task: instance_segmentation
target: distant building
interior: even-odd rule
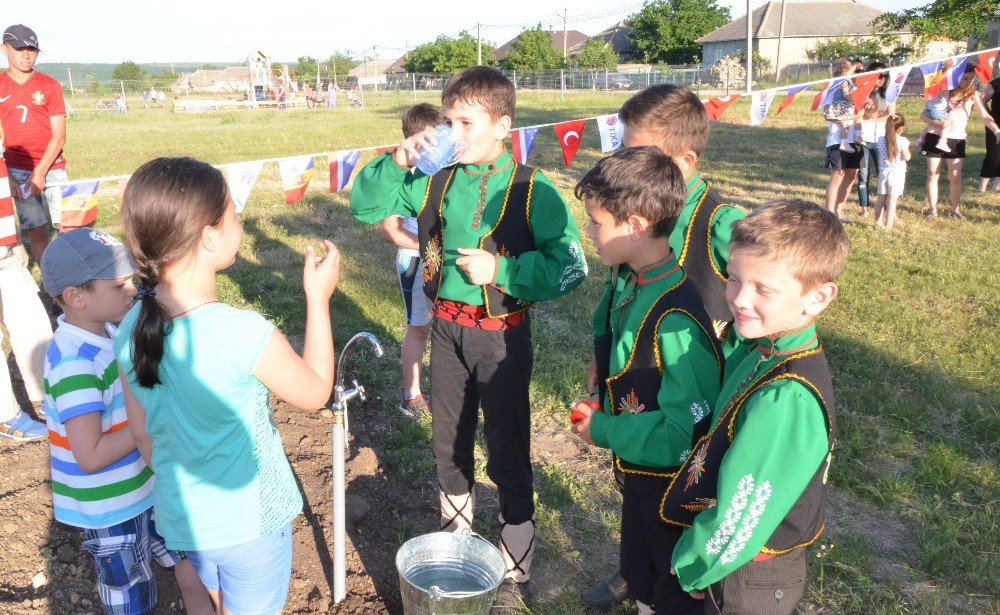
[[[565,38],[567,51],[569,56],[574,56],[581,50],[583,46],[590,37],[576,30],[567,30]],[[564,48],[564,32],[560,30],[545,31],[550,36],[552,47],[562,53]],[[514,43],[521,37],[519,35],[500,46],[495,52],[495,57],[498,61],[502,61],[511,51]]]
[[[597,34],[591,38],[600,40],[611,47],[618,56],[620,63],[624,63],[633,62],[639,59],[638,54],[630,38],[631,29],[624,19],[613,26]]]
[[[348,77],[348,83],[364,86],[377,84],[381,85],[386,83],[386,73],[390,67],[396,63],[396,60],[376,60],[366,56],[361,63],[350,71]]]
[[[808,57],[807,52],[823,41],[836,37],[848,37],[877,38],[871,22],[884,11],[852,0],[785,0],[785,17],[782,25],[782,0],[773,0],[752,11],[751,31],[753,47],[779,71],[790,65],[815,62]],[[746,48],[746,16],[744,15],[696,40],[703,47],[702,60],[704,64],[713,64],[725,56],[744,53]],[[934,41],[927,44],[920,57],[911,59],[918,61],[925,58],[935,58],[963,52],[966,48],[966,43],[955,41]],[[913,36],[907,29],[894,33],[904,45],[912,40]],[[778,58],[778,38],[783,28],[780,56]]]

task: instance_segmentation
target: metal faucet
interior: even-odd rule
[[[378,357],[383,356],[384,350],[373,334],[366,332],[359,332],[347,342],[341,352],[336,369],[336,385],[334,391],[332,439],[332,453],[333,466],[332,470],[333,520],[333,553],[334,601],[339,604],[346,596],[346,538],[345,515],[345,459],[348,452],[349,434],[347,408],[348,401],[357,398],[362,401],[366,399],[364,387],[360,385],[356,379],[352,379],[353,388],[344,390],[344,362],[349,350],[360,340],[365,340],[373,347]]]
[[[363,340],[368,342],[375,350],[377,357],[381,357],[385,354],[382,346],[373,334],[366,332],[359,332],[346,343],[341,352],[336,369],[336,383],[334,391],[334,402],[332,409],[336,415],[338,411],[344,413],[344,419],[346,424],[346,416],[347,402],[357,397],[364,402],[366,398],[366,392],[364,388],[356,379],[352,379],[353,389],[344,389],[344,379],[345,375],[344,368],[345,360],[349,350],[359,341]]]

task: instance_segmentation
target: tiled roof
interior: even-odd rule
[[[884,12],[876,8],[850,0],[786,0],[786,11],[784,27],[784,37],[819,37],[869,35],[873,33],[871,22]],[[773,0],[752,11],[752,38],[778,38],[781,15],[781,0]],[[700,38],[695,42],[706,43],[746,39],[746,16],[744,15]]]

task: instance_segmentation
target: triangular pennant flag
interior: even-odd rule
[[[616,150],[621,146],[624,132],[622,123],[620,122],[618,114],[598,116],[597,121],[600,137],[602,153],[608,153]]]
[[[875,87],[882,74],[877,73],[859,76],[855,79],[856,89],[851,93],[853,103],[856,110],[860,111],[864,106]]]
[[[513,155],[517,162],[523,165],[527,164],[527,159],[533,145],[533,142],[538,131],[538,127],[526,127],[514,130],[511,134]]]
[[[733,102],[741,97],[741,95],[736,94],[725,96],[712,98],[704,103],[706,112],[709,118],[717,121]]]
[[[850,81],[846,78],[837,78],[827,82],[817,95],[814,98],[811,109],[812,111],[816,111],[828,105],[832,102],[835,93],[845,81]]]
[[[236,213],[243,212],[249,196],[255,184],[263,165],[263,161],[250,161],[230,164],[225,166],[228,178],[230,193],[235,205]]]
[[[378,156],[387,153],[393,152],[397,149],[398,145],[393,145],[389,146],[375,147],[375,155]]]
[[[908,75],[912,69],[912,65],[904,65],[906,66],[896,67],[889,69],[889,76],[886,84],[885,97],[887,103],[895,103],[901,93]]]
[[[789,88],[786,96],[779,106],[775,115],[779,114],[795,101],[801,93],[809,89],[810,85],[802,85]]]
[[[941,87],[949,90],[958,88],[959,87],[970,57],[966,56],[957,59],[953,62],[952,66],[947,69]]]
[[[937,61],[920,64],[920,68],[924,81],[924,96],[925,100],[930,100],[937,97],[940,93],[940,89],[944,76],[944,72],[942,69],[942,63]]]
[[[0,246],[9,246],[18,243],[18,240],[13,199],[11,194],[6,165],[0,160]]]
[[[286,204],[295,204],[302,199],[314,172],[314,159],[310,156],[285,158],[278,161]]]
[[[766,117],[769,109],[776,95],[776,90],[771,89],[754,93],[750,108],[750,125],[756,126],[762,123]]]
[[[983,84],[989,83],[992,79],[997,53],[995,50],[991,51],[982,52],[977,55],[977,64],[975,68],[975,72]]]
[[[352,173],[359,158],[360,150],[351,150],[349,151],[339,151],[333,154],[328,155],[330,178],[329,180],[331,193],[341,191],[348,183]]]
[[[64,231],[71,228],[82,227],[95,222],[97,217],[96,193],[99,187],[99,182],[95,181],[79,182],[61,186],[61,200],[60,229]]]
[[[573,121],[565,122],[554,125],[554,130],[560,141],[563,152],[565,165],[567,168],[574,157],[580,145],[586,122],[585,120],[575,120]]]

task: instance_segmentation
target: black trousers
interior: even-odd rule
[[[624,474],[620,560],[620,570],[631,597],[653,607],[659,615],[685,615],[689,613],[702,611],[702,601],[694,599],[680,587],[676,577],[670,574],[671,556],[684,528],[667,525],[659,518],[659,506],[670,479]]]
[[[474,446],[480,406],[482,408],[487,456],[486,473],[498,488],[501,515],[508,524],[519,524],[530,520],[534,513],[532,473],[530,461],[530,414],[529,391],[533,360],[529,321],[527,317],[518,326],[500,331],[490,331],[462,326],[439,318],[434,319],[430,335],[433,450],[441,489],[451,495],[469,493],[474,483]]]
[[[797,548],[790,552],[761,562],[749,562],[709,588],[706,594],[704,614],[711,615],[792,615],[804,594],[807,575],[806,548]]]

